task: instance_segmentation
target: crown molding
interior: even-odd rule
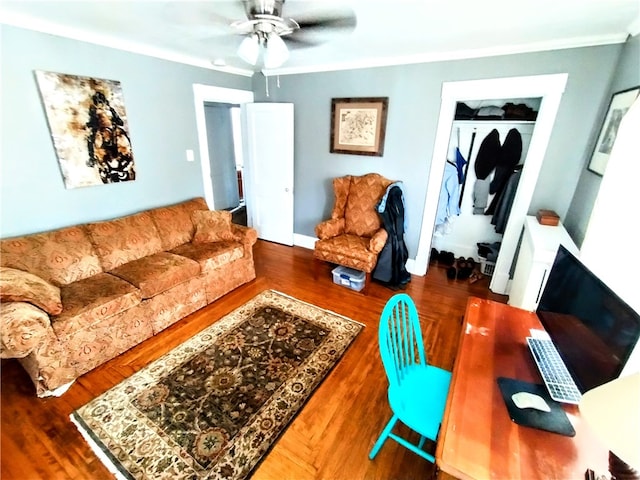
[[[369,68],[425,63],[459,60],[507,55],[539,52],[575,48],[624,43],[628,36],[627,32],[619,34],[576,38],[557,41],[541,42],[517,45],[508,45],[492,48],[432,53],[425,53],[412,55],[381,58],[364,59],[360,61],[297,67],[263,70],[262,73],[266,76],[286,75]]]
[[[227,66],[215,65],[209,60],[182,54],[163,49],[124,40],[115,36],[101,35],[90,31],[63,26],[31,17],[10,12],[3,12],[0,24],[4,24],[70,39],[85,42],[169,61],[211,70],[237,75],[251,77],[255,72],[251,70]]]
[[[364,59],[353,62],[344,62],[272,69],[260,72],[265,76],[289,75],[392,66],[468,59],[585,47],[621,43],[625,42],[629,34],[634,36],[640,33],[640,18],[636,18],[629,26],[625,33],[611,35],[584,37],[554,41],[515,45],[508,45],[492,48],[466,50]],[[174,62],[240,76],[252,77],[256,71],[236,67],[216,65],[210,60],[178,53],[164,49],[128,41],[114,36],[101,35],[91,31],[61,26],[55,23],[12,12],[3,12],[0,23],[80,41]]]

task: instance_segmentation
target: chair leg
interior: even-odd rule
[[[383,430],[373,447],[369,455],[369,459],[373,460],[388,437],[396,422],[398,418],[396,415],[393,415]]]
[[[360,292],[361,294],[366,295],[367,295],[370,283],[371,283],[372,274],[369,272],[367,272],[365,278],[365,283],[363,288]]]

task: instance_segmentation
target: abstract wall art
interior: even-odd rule
[[[37,71],[35,73],[53,142],[65,184],[67,189],[135,180],[136,174],[123,95],[120,82],[116,81],[49,72]]]

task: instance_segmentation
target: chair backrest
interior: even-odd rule
[[[370,173],[362,176],[348,176],[336,178],[333,182],[335,198],[335,202],[331,218],[345,218],[345,232],[359,236],[371,237],[382,225],[378,213],[375,208],[389,185],[393,182],[376,173]]]
[[[413,301],[410,296],[404,293],[400,293],[391,297],[385,306],[381,315],[379,327],[379,346],[383,364],[391,387],[401,383],[404,371],[411,366],[419,364],[426,365],[427,361],[425,353],[417,310]]]

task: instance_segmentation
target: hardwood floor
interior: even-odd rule
[[[0,475],[2,479],[107,479],[113,477],[92,452],[68,418],[73,411],[181,343],[265,289],[274,289],[356,320],[366,325],[342,359],[324,381],[254,473],[253,479],[428,479],[433,472],[433,465],[392,441],[387,441],[374,461],[368,460],[368,453],[390,416],[386,395],[387,382],[378,352],[377,327],[379,316],[386,302],[396,292],[373,282],[365,296],[332,283],[331,266],[327,264],[323,273],[314,283],[312,252],[299,247],[290,247],[259,241],[255,247],[257,278],[138,346],[81,377],[61,398],[38,399],[26,374],[15,360],[3,360],[1,376],[1,416]],[[453,366],[461,322],[469,294],[504,302],[507,298],[488,291],[488,276],[471,285],[468,281],[447,280],[445,268],[433,265],[425,277],[414,276],[406,291],[414,300],[419,312],[429,360],[433,364],[450,370]]]

